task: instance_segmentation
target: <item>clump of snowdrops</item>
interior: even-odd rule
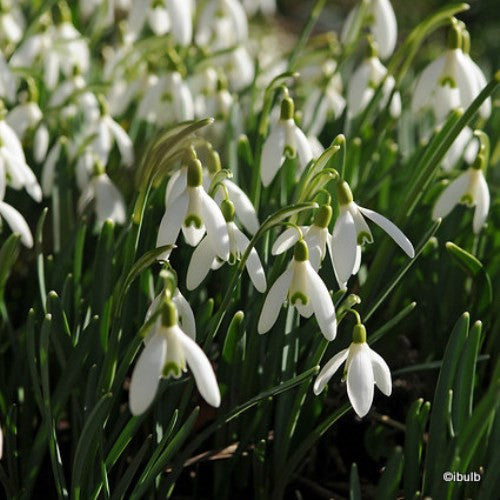
[[[277,7],[273,0],[121,0],[66,2],[0,1],[0,216],[2,220],[0,259],[1,353],[0,416],[3,438],[0,478],[8,498],[44,497],[115,498],[163,497],[203,490],[208,497],[223,498],[245,491],[253,498],[283,498],[291,489],[314,488],[310,479],[295,483],[317,449],[343,421],[395,422],[406,447],[393,452],[376,490],[379,498],[444,494],[443,471],[465,472],[482,466],[484,496],[496,479],[485,464],[496,463],[486,451],[498,401],[498,366],[479,371],[477,363],[496,353],[491,339],[479,358],[483,327],[462,315],[446,348],[428,351],[429,337],[443,335],[466,307],[493,330],[500,325],[492,310],[495,294],[489,276],[499,272],[498,263],[488,271],[482,261],[499,246],[490,212],[492,168],[498,159],[495,130],[490,130],[498,72],[489,79],[472,56],[473,41],[459,15],[469,7],[459,3],[439,9],[406,33],[398,34],[397,16],[388,0],[361,0],[347,16],[341,33],[312,31],[326,4],[317,1],[298,36],[284,36],[276,21]],[[394,377],[420,362],[441,369],[432,408],[421,399],[396,410],[401,401],[421,396],[410,389],[393,394]],[[395,335],[374,346],[390,332],[423,328],[422,356],[399,355]],[[350,464],[350,497],[359,498],[358,466]],[[450,278],[447,255],[467,272],[454,268]],[[431,415],[426,451],[422,454],[429,410]],[[474,405],[474,377],[478,380],[479,405]],[[440,230],[457,243],[441,244]],[[425,52],[431,34],[440,39]],[[423,301],[419,321],[411,314]],[[365,460],[361,446],[353,461]]]

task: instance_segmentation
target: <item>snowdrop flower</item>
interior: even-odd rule
[[[5,99],[10,102],[15,101],[16,97],[17,80],[10,68],[1,50],[0,52],[0,99],[4,98]]]
[[[6,173],[4,163],[2,160],[2,156],[0,154],[0,223],[2,218],[5,220],[13,232],[19,234],[21,241],[26,247],[31,248],[33,245],[33,238],[29,227],[26,221],[20,212],[10,205],[3,201],[6,189]]]
[[[78,205],[80,214],[93,199],[95,203],[96,225],[99,230],[107,219],[111,220],[116,224],[124,224],[126,221],[126,206],[122,195],[108,176],[103,166],[98,163],[95,166],[95,171],[86,188],[82,193]]]
[[[359,324],[354,327],[353,334],[353,341],[348,348],[341,351],[331,358],[318,375],[314,384],[313,390],[316,395],[320,394],[330,379],[345,361],[344,377],[347,381],[347,391],[349,399],[354,410],[359,417],[364,417],[372,407],[375,384],[385,396],[390,396],[392,392],[392,383],[390,371],[386,363],[381,356],[371,349],[366,342],[366,331],[364,325]]]
[[[26,23],[21,10],[12,0],[2,0],[0,7],[0,41],[12,44],[17,44],[22,38]]]
[[[327,243],[329,244],[331,237],[328,231],[328,226],[332,216],[332,208],[328,205],[323,205],[318,210],[316,214],[312,225],[308,226],[300,226],[300,232],[294,227],[288,228],[277,238],[272,248],[272,254],[275,255],[281,254],[291,248],[300,238],[300,233],[307,245],[309,250],[309,260],[314,270],[317,272],[326,254]]]
[[[95,123],[91,126],[90,133],[96,135],[91,143],[91,147],[103,165],[107,164],[109,155],[112,149],[114,140],[115,141],[121,156],[122,162],[127,167],[133,166],[134,156],[133,145],[131,140],[123,128],[110,116],[107,104],[103,96],[99,96],[99,100],[101,115]]]
[[[188,86],[182,79],[181,75],[177,72],[172,72],[160,77],[154,75],[150,76],[147,83],[148,87],[138,109],[137,113],[139,117],[151,123],[155,123],[160,126],[194,119],[194,109],[193,98]]]
[[[349,186],[345,181],[336,185],[340,211],[339,215],[335,223],[329,248],[330,253],[336,277],[340,287],[344,288],[350,276],[356,273],[359,268],[361,257],[361,245],[366,242],[371,243],[373,239],[372,234],[364,218],[366,217],[383,229],[403,250],[410,258],[414,258],[414,248],[410,241],[395,224],[383,216],[369,209],[361,207],[354,202],[352,193]]]
[[[386,77],[387,69],[381,62],[377,56],[372,45],[370,45],[370,55],[361,64],[352,75],[348,89],[347,98],[347,105],[349,116],[352,117],[356,116],[364,110],[373,97],[378,86],[384,80],[382,92],[383,96],[379,105],[379,109],[384,109],[387,105],[395,84],[394,76],[390,75]],[[395,92],[389,105],[389,110],[392,117],[397,118],[401,113],[401,100],[399,92]]]
[[[322,333],[327,340],[333,340],[336,335],[337,325],[334,305],[326,286],[314,269],[309,261],[309,255],[308,246],[302,238],[295,245],[293,259],[283,274],[272,285],[265,300],[258,323],[258,333],[263,334],[270,330],[278,318],[283,303],[288,295],[290,305],[294,306],[301,316],[308,318],[314,313]]]
[[[461,107],[465,109],[468,107],[486,84],[486,80],[481,70],[462,49],[462,34],[459,26],[455,22],[450,31],[448,49],[438,58],[429,64],[423,71],[417,81],[412,97],[412,110],[416,112],[427,107],[431,107],[439,124],[444,121],[451,110]],[[488,98],[479,110],[484,119],[488,117],[491,111],[491,99]]]
[[[194,251],[189,264],[187,272],[186,285],[189,290],[193,290],[198,287],[211,269],[215,270],[222,266],[224,262],[217,258],[217,252],[209,238],[204,237]],[[233,264],[240,261],[242,256],[248,248],[249,240],[240,230],[236,225],[234,221],[235,209],[231,201],[223,200],[221,209],[227,224],[227,230],[229,238],[229,263]],[[253,247],[246,262],[246,268],[250,278],[256,289],[262,293],[266,290],[266,280],[263,268],[257,252]]]
[[[287,157],[292,158],[298,157],[298,176],[302,173],[306,166],[313,157],[310,145],[305,135],[302,131],[295,123],[294,118],[294,104],[292,98],[286,97],[281,101],[281,113],[279,121],[271,128],[271,131],[263,146],[261,161],[261,177],[262,183],[265,187],[269,186]]]
[[[167,298],[162,305],[160,325],[155,324],[153,334],[146,340],[144,348],[133,371],[130,384],[129,401],[130,410],[133,415],[139,415],[145,412],[152,402],[156,394],[161,376],[179,378],[187,369],[187,365],[192,370],[198,390],[207,403],[215,407],[219,407],[221,399],[217,381],[212,366],[202,349],[179,326],[177,309],[171,299]]]
[[[489,210],[490,200],[489,190],[481,167],[483,162],[480,154],[474,164],[461,174],[448,185],[439,196],[433,209],[432,216],[433,220],[446,217],[458,203],[463,203],[469,206],[475,206],[473,221],[473,230],[475,234],[479,233],[484,225]]]
[[[157,247],[165,245],[174,245],[181,229],[188,244],[196,247],[206,233],[218,257],[225,261],[229,260],[230,246],[226,223],[219,207],[215,201],[207,194],[202,185],[203,174],[201,163],[198,159],[190,158],[187,162],[187,168],[186,185],[182,182],[175,184],[176,192],[171,191],[171,200],[166,207],[157,236]],[[168,258],[168,251],[163,258]]]
[[[18,190],[24,188],[33,199],[38,202],[42,200],[42,192],[36,177],[30,167],[27,165],[25,156],[20,142],[17,136],[3,118],[4,115],[3,104],[0,100],[0,161],[3,165],[5,174],[8,178],[10,187]]]
[[[244,10],[238,0],[209,0],[204,7],[200,15],[195,37],[197,45],[204,46],[209,46],[214,50],[219,50],[237,45],[246,41],[248,34],[248,21]]]
[[[259,11],[266,16],[271,16],[275,14],[277,8],[276,4],[276,0],[243,0],[243,6],[248,16],[253,17]]]
[[[384,59],[390,56],[394,51],[397,40],[397,23],[395,14],[392,6],[389,0],[368,0],[368,2],[363,1],[363,5],[355,7],[349,14],[343,27],[341,38],[342,43],[347,43],[351,38],[354,27],[354,22],[359,12],[359,9],[367,9],[367,17],[369,24],[370,31],[379,48],[380,56]]]

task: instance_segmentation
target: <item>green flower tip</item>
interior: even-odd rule
[[[293,99],[287,96],[281,101],[281,112],[280,119],[284,121],[288,120],[293,119],[294,115],[294,103]]]
[[[228,199],[226,199],[222,201],[221,207],[221,211],[227,223],[228,222],[232,222],[234,219],[235,211],[234,204]]]
[[[309,253],[307,243],[302,239],[301,239],[295,244],[294,249],[294,259],[297,261],[302,262],[308,260],[309,256]]]
[[[448,33],[448,41],[447,43],[448,49],[452,50],[457,49],[462,47],[462,32],[461,28],[459,24],[456,20],[452,20],[450,29]]]
[[[341,147],[345,145],[346,141],[346,138],[344,134],[338,134],[335,138],[332,144],[332,145],[336,145]]]
[[[178,319],[177,309],[171,300],[167,299],[162,303],[162,311],[161,315],[162,319],[162,325],[167,328],[177,325]]]
[[[353,329],[352,340],[353,338],[353,343],[361,344],[366,342],[366,330],[364,325],[362,324],[357,324]]]
[[[211,174],[215,174],[221,170],[221,161],[218,152],[211,148],[208,155],[207,156],[206,161],[206,165],[208,169]]]
[[[353,201],[353,195],[351,189],[346,181],[336,183],[336,192],[338,201],[340,205],[347,205]]]
[[[329,225],[332,215],[332,208],[328,205],[322,205],[318,210],[315,216],[314,225],[321,228],[325,228]]]
[[[367,59],[371,58],[378,57],[378,49],[377,44],[373,38],[372,36],[368,36],[367,39],[367,46],[365,55]]]
[[[197,158],[193,159],[191,158],[186,162],[188,167],[187,178],[187,183],[189,187],[197,187],[201,185],[203,176],[202,167],[201,162]]]

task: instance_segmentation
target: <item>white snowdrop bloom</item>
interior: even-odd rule
[[[186,285],[189,290],[193,290],[199,286],[208,273],[210,269],[217,269],[222,266],[224,262],[217,258],[217,252],[209,238],[204,237],[194,251],[189,264],[187,272]],[[240,261],[242,256],[248,248],[249,240],[240,230],[236,225],[234,221],[235,210],[232,202],[225,199],[222,203],[221,209],[227,224],[227,231],[229,238],[229,245],[230,249],[228,263],[233,264]],[[266,280],[264,270],[257,252],[253,247],[246,262],[246,268],[249,276],[256,289],[262,293],[266,290]]]
[[[376,56],[373,55],[365,59],[352,75],[349,83],[347,95],[347,105],[349,116],[353,117],[356,116],[364,110],[373,97],[378,86],[385,79],[382,91],[382,98],[379,105],[379,109],[383,109],[388,105],[388,101],[395,86],[395,81],[393,75],[388,75],[386,79],[387,69]],[[389,105],[389,110],[392,117],[396,118],[400,116],[401,110],[401,100],[399,92],[395,92]]]
[[[295,244],[293,259],[283,274],[272,285],[265,300],[258,322],[258,333],[263,334],[270,330],[277,319],[283,303],[288,296],[290,305],[294,306],[301,316],[308,318],[314,313],[321,331],[325,338],[330,341],[335,338],[337,329],[335,310],[332,299],[325,284],[313,268],[309,260],[309,254],[306,242],[302,239]]]
[[[330,78],[325,88],[315,86],[307,95],[302,111],[303,115],[302,126],[308,133],[316,136],[321,133],[328,119],[340,117],[345,107],[346,103],[342,94],[342,84],[340,76],[338,74]]]
[[[33,245],[33,239],[31,231],[25,219],[20,212],[10,205],[3,201],[5,195],[6,185],[6,170],[0,152],[0,223],[3,218],[11,229],[13,233],[19,234],[21,241],[26,247],[31,248]]]
[[[473,230],[475,234],[479,233],[484,225],[488,214],[490,203],[490,196],[488,187],[483,172],[477,163],[462,173],[447,186],[440,195],[437,200],[432,213],[433,220],[446,217],[458,203],[463,203],[469,206],[475,206],[473,221]]]
[[[294,105],[292,99],[285,97],[281,103],[281,113],[279,121],[272,126],[271,131],[263,146],[261,160],[261,177],[262,183],[265,187],[269,186],[284,162],[286,157],[291,158],[297,157],[298,161],[298,167],[297,176],[300,176],[306,166],[313,157],[310,145],[305,135],[302,131],[295,123],[294,118]]]
[[[15,133],[2,117],[2,108],[3,104],[0,103],[0,161],[4,165],[5,173],[8,177],[8,185],[17,190],[24,188],[33,199],[38,202],[42,200],[42,192],[35,175],[29,166],[27,165],[25,156],[20,141]]]
[[[2,0],[0,8],[0,41],[5,43],[16,44],[21,40],[26,26],[25,20],[21,10],[16,4],[15,1],[9,0]]]
[[[49,197],[52,193],[54,185],[56,173],[56,165],[61,156],[62,144],[67,140],[62,137],[57,140],[48,153],[42,168],[41,181],[41,186],[44,197]],[[79,188],[83,190],[84,186]]]
[[[410,241],[396,225],[383,216],[369,209],[361,207],[354,202],[351,190],[346,182],[337,184],[337,195],[339,203],[340,213],[335,223],[329,248],[335,274],[340,287],[344,288],[350,276],[356,273],[359,268],[361,257],[361,245],[366,242],[370,244],[373,240],[372,234],[364,218],[366,217],[383,229],[402,249],[410,258],[414,257],[414,248]]]
[[[277,9],[276,0],[243,0],[242,3],[247,15],[251,17],[255,15],[260,11],[263,15],[268,16],[274,15]]]
[[[3,54],[0,50],[0,99],[4,99],[10,102],[14,102],[16,98],[17,79],[12,71]]]
[[[328,226],[332,216],[332,211],[331,207],[327,205],[323,205],[318,210],[313,222],[310,226],[300,226],[300,230],[309,250],[309,260],[314,270],[317,272],[326,254],[327,245],[331,237],[328,231]],[[281,254],[289,249],[301,238],[297,228],[291,227],[285,230],[276,240],[272,248],[272,254],[275,255]]]
[[[477,155],[479,147],[477,141],[473,141],[473,133],[470,127],[464,127],[460,132],[448,150],[442,161],[442,166],[445,171],[448,172],[455,166],[462,156],[468,164],[472,164]]]
[[[19,104],[9,111],[5,119],[7,123],[20,139],[22,140],[27,130],[34,127],[39,123],[43,116],[42,112],[36,102],[30,101]]]
[[[397,40],[397,20],[392,6],[389,0],[369,0],[366,5],[367,11],[367,18],[369,22],[369,29],[379,49],[380,56],[384,59],[388,58],[394,51]],[[341,39],[342,43],[346,43],[350,39],[352,31],[354,28],[353,24],[359,10],[363,6],[357,5],[349,14],[343,26],[341,34]]]
[[[243,46],[237,46],[234,50],[226,51],[207,60],[205,64],[210,64],[210,66],[216,69],[227,78],[229,89],[233,92],[239,92],[251,85],[255,76],[255,64],[253,59],[248,50]]]
[[[331,358],[320,371],[314,383],[313,390],[316,395],[320,394],[331,378],[345,361],[344,377],[347,381],[347,391],[349,399],[354,410],[359,417],[364,417],[372,407],[375,384],[385,396],[390,396],[392,392],[392,383],[390,371],[386,363],[382,357],[370,348],[366,341],[366,331],[363,325],[359,324],[354,327],[353,336],[353,341],[348,348],[341,351]]]
[[[248,34],[248,23],[245,11],[238,0],[208,0],[200,14],[195,37],[196,43],[201,46],[209,46],[214,50],[219,50],[235,46],[246,41]]]
[[[90,126],[89,131],[89,135],[96,135],[91,143],[91,148],[103,165],[107,164],[109,155],[113,147],[113,143],[116,142],[123,164],[127,167],[132,167],[134,160],[134,154],[132,142],[125,130],[110,116],[107,104],[104,97],[100,95],[99,100],[101,111],[100,116],[97,121]]]
[[[206,233],[216,251],[217,256],[226,262],[229,258],[230,246],[226,223],[219,207],[215,201],[207,194],[202,185],[203,172],[199,159],[190,159],[187,163],[187,173],[186,184],[180,182],[175,185],[177,192],[171,192],[171,201],[167,204],[165,213],[161,222],[157,238],[157,247],[165,245],[174,245],[181,230],[187,243],[192,246],[197,246]],[[169,252],[166,252],[163,258],[168,258]]]
[[[45,159],[48,149],[50,138],[48,129],[45,123],[41,122],[38,126],[35,133],[33,141],[33,155],[36,162],[41,163]]]
[[[81,213],[91,201],[94,201],[94,208],[96,216],[96,225],[100,229],[106,220],[111,220],[116,224],[123,225],[126,221],[126,205],[122,195],[106,173],[102,166],[97,165],[95,174],[91,178],[86,188],[82,193],[79,200],[78,205],[79,212]]]
[[[459,26],[453,25],[450,32],[448,49],[439,57],[429,64],[422,72],[417,81],[412,97],[412,108],[414,112],[418,111],[424,108],[431,107],[434,112],[437,121],[441,122],[446,118],[450,111],[459,107],[466,109],[486,85],[486,80],[481,70],[461,48],[462,38]],[[487,119],[491,111],[491,100],[489,97],[480,108],[480,115]]]
[[[181,75],[177,72],[172,72],[160,77],[153,75],[149,77],[148,87],[140,104],[137,113],[139,117],[149,122],[164,126],[170,124],[194,119],[194,109],[193,98],[188,86],[182,79]]]
[[[139,415],[145,412],[152,402],[156,394],[161,376],[179,378],[189,367],[193,374],[198,390],[207,403],[215,407],[220,407],[221,397],[216,378],[210,362],[203,351],[190,336],[185,333],[178,324],[178,315],[176,307],[171,300],[167,299],[162,303],[161,324],[153,326],[155,332],[145,341],[145,347],[138,359],[133,371],[130,384],[129,401],[130,410],[133,415]]]

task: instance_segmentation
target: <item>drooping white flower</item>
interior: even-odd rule
[[[454,207],[460,203],[464,203],[470,206],[475,206],[473,221],[473,230],[475,234],[479,233],[484,225],[488,214],[490,203],[490,196],[488,186],[482,171],[478,164],[474,164],[452,181],[443,191],[438,198],[433,209],[432,216],[433,220],[446,217],[452,211]]]
[[[177,72],[171,72],[159,77],[155,75],[150,76],[148,80],[148,87],[140,104],[137,113],[139,117],[149,122],[162,126],[194,119],[194,109],[193,98],[188,86],[182,79],[181,75]]]
[[[96,224],[98,228],[101,228],[105,221],[109,219],[118,224],[124,224],[126,220],[126,206],[122,195],[106,173],[102,165],[96,165],[96,172],[91,178],[86,188],[82,193],[78,205],[79,210],[81,213],[92,200],[95,204],[94,206],[96,217]]]
[[[200,14],[195,37],[196,43],[201,46],[208,46],[215,50],[219,50],[232,47],[240,44],[246,40],[248,36],[248,21],[244,9],[238,0],[208,0]]]
[[[361,207],[354,202],[351,190],[346,182],[337,184],[337,190],[340,212],[334,226],[331,242],[329,249],[336,277],[340,287],[344,288],[350,276],[356,273],[359,268],[361,257],[361,245],[366,242],[371,243],[373,239],[372,234],[364,218],[366,217],[383,229],[402,249],[410,258],[414,258],[414,248],[410,241],[396,225],[383,216],[369,209]]]
[[[172,300],[166,299],[161,306],[161,323],[155,323],[153,333],[146,339],[145,346],[134,368],[131,379],[129,397],[130,410],[133,415],[140,415],[150,406],[156,394],[161,376],[179,378],[187,369],[187,365],[191,369],[198,389],[201,395],[211,406],[219,407],[221,399],[216,377],[210,362],[201,348],[179,327],[177,309]]]
[[[369,0],[366,5],[367,11],[365,14],[368,20],[370,31],[379,49],[380,56],[384,59],[393,54],[397,40],[397,20],[392,6],[389,0]],[[360,8],[365,8],[357,5],[349,14],[344,24],[341,35],[341,39],[342,43],[346,43],[351,37],[352,30],[354,29],[354,21],[358,14]]]
[[[17,190],[25,188],[29,195],[36,201],[41,201],[42,197],[42,191],[35,175],[29,166],[27,165],[25,156],[20,141],[15,133],[2,117],[3,112],[2,109],[3,105],[0,101],[0,160],[5,168],[5,173],[8,177],[8,185]]]
[[[298,168],[297,177],[301,174],[309,162],[313,157],[310,145],[307,138],[300,128],[296,125],[293,117],[294,113],[294,105],[292,99],[285,97],[281,103],[281,112],[279,121],[272,126],[271,131],[263,146],[261,160],[261,177],[262,183],[265,187],[269,186],[284,162],[286,158],[298,158]]]
[[[175,184],[176,192],[171,192],[171,201],[167,204],[165,213],[160,224],[157,239],[157,247],[165,245],[174,245],[181,229],[188,244],[196,247],[206,233],[216,251],[217,256],[225,261],[229,259],[230,246],[226,223],[219,207],[215,201],[207,194],[202,185],[203,174],[201,163],[198,159],[191,158],[187,163],[187,169],[186,184],[180,182]],[[168,257],[169,252],[164,256]]]
[[[353,341],[348,348],[341,351],[331,358],[321,370],[316,379],[313,389],[316,395],[320,394],[333,375],[345,361],[344,376],[347,380],[347,390],[349,399],[357,415],[361,418],[367,414],[372,405],[375,385],[388,397],[392,392],[392,383],[390,371],[386,363],[381,356],[371,349],[366,342],[366,331],[364,325],[356,325],[353,332]]]
[[[1,50],[0,52],[0,99],[4,99],[10,102],[14,102],[16,95],[17,81],[15,76],[5,58]]]
[[[317,272],[326,254],[327,245],[331,237],[328,231],[328,227],[332,214],[331,206],[323,205],[318,210],[313,223],[309,226],[300,226],[300,230],[309,250],[309,260],[314,270]],[[275,255],[281,254],[289,249],[300,239],[300,235],[296,228],[292,227],[286,229],[276,240],[272,248],[272,254]]]
[[[314,313],[319,326],[322,333],[327,340],[333,340],[336,335],[337,325],[334,305],[326,286],[314,269],[309,261],[309,254],[307,245],[303,239],[295,243],[293,259],[283,274],[272,285],[265,300],[258,322],[258,333],[263,334],[270,330],[278,318],[282,305],[288,295],[290,304],[296,308],[301,316],[308,318]]]
[[[387,69],[375,55],[372,55],[363,61],[353,74],[349,83],[347,97],[347,105],[349,116],[353,117],[356,116],[364,110],[373,97],[377,88],[385,77],[382,90],[382,98],[379,104],[379,109],[384,109],[388,104],[388,102],[395,85],[394,77],[391,74],[386,77]],[[397,118],[401,112],[401,100],[399,92],[395,92],[389,104],[389,110],[392,117]]]
[[[8,44],[17,44],[22,38],[26,23],[21,9],[16,5],[15,1],[9,0],[3,0],[0,9],[0,42],[5,42],[1,45]]]
[[[13,232],[19,234],[22,242],[26,247],[31,248],[33,245],[33,239],[31,231],[25,219],[20,212],[10,205],[3,201],[4,199],[6,188],[6,173],[4,163],[0,155],[0,220],[3,218],[7,223]]]
[[[6,122],[22,141],[27,130],[34,127],[39,123],[43,116],[42,112],[36,102],[32,101],[29,101],[19,104],[9,111],[6,117]]]
[[[232,50],[226,50],[206,60],[205,64],[209,64],[213,67],[218,69],[227,79],[229,88],[232,92],[240,92],[252,84],[255,76],[255,64],[253,58],[245,46],[240,45]]]
[[[193,290],[199,286],[208,273],[210,269],[214,270],[220,268],[224,262],[217,258],[217,252],[209,238],[204,237],[194,251],[189,264],[187,272],[186,285],[189,290]],[[230,251],[228,260],[231,265],[240,261],[242,256],[249,246],[249,240],[236,225],[234,221],[235,210],[232,202],[228,200],[223,200],[221,209],[227,223],[227,230],[229,238]],[[253,247],[246,262],[246,268],[249,276],[256,289],[262,293],[266,290],[266,280],[264,271],[256,249]]]
[[[103,165],[107,164],[109,155],[115,141],[120,153],[123,164],[128,167],[132,167],[134,160],[134,154],[132,142],[125,130],[109,115],[107,104],[103,96],[99,96],[99,101],[101,109],[101,116],[91,126],[89,130],[90,134],[95,136],[91,143],[91,148]]]

